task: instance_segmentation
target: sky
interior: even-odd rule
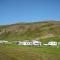
[[[51,20],[59,20],[60,22],[60,0],[0,0],[0,25],[3,24],[9,24],[23,22],[32,22],[43,21],[48,20],[46,21]]]

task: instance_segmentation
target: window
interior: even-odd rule
[[[36,43],[34,44],[38,44],[40,43]]]

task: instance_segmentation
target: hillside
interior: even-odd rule
[[[39,22],[27,23],[19,23],[8,25],[0,25],[0,40],[10,40],[11,41],[16,40],[20,40],[29,39],[29,40],[38,38],[39,40],[42,39],[42,40],[48,38],[54,38],[52,37],[57,38],[57,36],[60,40],[60,21],[47,21],[43,22]]]
[[[0,40],[6,40],[10,41],[23,40],[27,39],[32,40],[33,39],[37,39],[45,43],[46,42],[51,40],[60,41],[60,21],[44,21],[46,22],[41,22],[27,23],[20,23],[8,25],[0,25]],[[20,46],[22,45],[18,46],[20,45],[10,44],[12,45],[6,44],[7,45],[3,44],[0,44],[0,60],[60,60],[60,46]]]

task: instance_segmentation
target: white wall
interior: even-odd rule
[[[57,46],[57,42],[52,41],[47,43],[49,44],[47,45],[53,46]]]
[[[32,44],[35,45],[41,45],[41,42],[39,41],[32,41]]]

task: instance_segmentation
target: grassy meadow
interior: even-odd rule
[[[60,60],[60,47],[55,47],[41,46],[25,46],[11,45],[3,45],[1,46],[0,44],[0,60]]]

